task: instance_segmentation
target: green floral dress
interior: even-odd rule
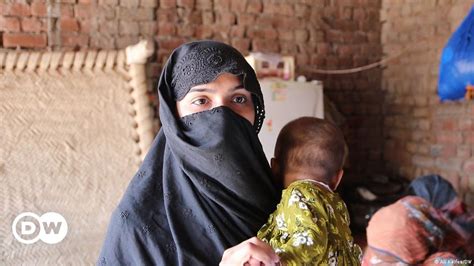
[[[362,254],[360,247],[354,243],[349,226],[349,215],[345,204],[338,194],[333,192],[323,184],[310,180],[295,181],[282,192],[282,198],[274,213],[270,215],[268,221],[257,234],[258,238],[270,244],[286,265],[360,265]]]

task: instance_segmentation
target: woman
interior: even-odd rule
[[[119,264],[136,265],[217,265],[221,259],[224,250],[254,235],[275,207],[279,199],[276,186],[272,182],[270,170],[257,135],[264,118],[263,97],[255,73],[238,51],[222,43],[211,41],[200,41],[182,45],[173,52],[162,72],[158,87],[160,99],[160,116],[162,127],[139,170],[131,182],[112,217],[98,263],[113,265]]]

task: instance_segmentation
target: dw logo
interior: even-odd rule
[[[24,244],[32,244],[40,240],[49,244],[55,244],[61,242],[66,236],[68,229],[67,223],[64,217],[58,213],[52,212],[45,213],[41,217],[34,213],[30,212],[25,212],[18,215],[14,220],[12,224],[12,231],[15,239]]]

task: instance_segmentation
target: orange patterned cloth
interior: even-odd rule
[[[368,246],[361,265],[387,265],[398,264],[402,265],[409,264],[421,264],[437,252],[445,251],[450,252],[455,250],[465,244],[465,240],[452,228],[450,222],[445,218],[441,212],[437,210],[423,198],[415,196],[408,196],[401,199],[395,203],[379,210],[372,218],[369,223],[367,230],[367,238]]]

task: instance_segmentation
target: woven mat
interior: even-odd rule
[[[119,71],[84,71],[84,69],[46,72],[8,71],[5,66],[0,71],[0,116],[1,126],[0,149],[0,204],[2,213],[0,217],[0,265],[76,265],[93,264],[97,259],[111,213],[120,199],[127,185],[137,168],[140,160],[136,132],[137,125],[131,110],[131,92],[128,77]],[[41,215],[47,212],[57,212],[65,217],[69,228],[66,238],[60,243],[51,245],[39,241],[33,244],[22,244],[13,237],[11,226],[16,216],[27,211]]]

